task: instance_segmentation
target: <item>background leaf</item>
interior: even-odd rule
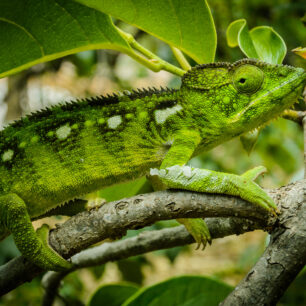
[[[81,5],[72,1],[58,0],[39,1],[33,0],[20,1],[18,0],[11,0],[9,1],[0,1],[0,77],[15,73],[38,63],[47,61],[61,57],[70,54],[90,49],[113,49],[128,53],[130,52],[130,48],[128,44],[122,37],[114,26],[109,16],[97,11]]]
[[[257,53],[252,40],[250,36],[246,21],[245,19],[240,19],[235,21],[230,24],[227,30],[227,40],[229,44],[230,47],[234,47],[239,46],[242,52],[250,58],[256,58],[260,59]]]
[[[281,37],[272,27],[264,26],[255,27],[250,32],[248,29],[247,24],[245,19],[240,19],[233,22],[228,26],[226,34],[227,38],[227,42],[230,47],[234,47],[239,46],[241,50],[244,54],[250,58],[254,58],[262,60],[269,63],[276,64],[281,64],[286,54],[287,49],[285,43]]]
[[[246,25],[246,20],[242,19],[240,19],[233,21],[228,27],[226,33],[227,44],[231,47],[233,48],[239,46],[238,42],[238,38],[239,32],[242,27]]]
[[[111,284],[109,285],[104,285],[97,289],[96,291],[90,299],[87,305],[90,306],[106,305],[109,306],[120,306],[127,299],[139,289],[134,285],[130,284]]]
[[[242,144],[243,147],[249,156],[252,151],[257,141],[259,135],[259,131],[257,130],[253,130],[255,131],[250,131],[240,136],[240,140]]]
[[[137,194],[146,193],[153,191],[151,184],[147,181],[145,177],[141,177],[132,181],[125,182],[120,184],[113,185],[105,188],[99,191],[99,197],[104,199],[109,202],[109,201],[113,201],[128,197],[131,197]]]
[[[182,277],[174,278],[139,291],[128,299],[123,305],[126,306],[151,306],[155,305],[162,306],[171,306],[182,305],[187,306],[208,305],[212,306],[217,305],[232,291],[232,287],[223,283],[214,280],[206,277],[194,276],[184,276]]]
[[[276,64],[281,64],[286,54],[287,50],[285,43],[281,37],[272,27],[264,26],[254,27],[250,32],[250,35],[257,53],[259,55],[259,59],[261,59],[269,63]]]
[[[172,0],[141,0],[135,1],[117,0],[115,6],[113,0],[76,0],[76,1],[122,20],[139,28],[152,35],[157,37],[165,42],[178,48],[186,53],[198,63],[205,63],[214,61],[216,46],[216,33],[214,23],[206,0],[192,0],[188,1]]]

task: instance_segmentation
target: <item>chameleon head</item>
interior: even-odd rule
[[[243,59],[232,64],[226,63],[216,63],[197,66],[184,75],[182,82],[182,97],[185,102],[191,101],[191,108],[198,110],[193,116],[198,116],[197,121],[203,122],[203,127],[204,133],[209,128],[219,132],[223,137],[227,135],[229,138],[260,126],[272,119],[278,116],[286,109],[296,102],[306,82],[306,73],[303,69],[282,65],[274,65],[251,59]]]

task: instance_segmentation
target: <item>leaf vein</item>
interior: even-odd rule
[[[33,36],[26,28],[19,24],[11,20],[1,17],[0,16],[0,21],[2,21],[10,24],[15,26],[23,31],[33,40],[37,43],[40,49],[42,56],[45,56],[45,54],[43,46],[38,40],[38,39]]]

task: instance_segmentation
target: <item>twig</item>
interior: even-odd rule
[[[178,62],[185,71],[187,71],[191,69],[191,66],[187,60],[182,52],[178,49],[172,46],[170,46],[171,49],[174,55]]]
[[[117,27],[118,30],[125,39],[129,44],[131,47],[131,51],[129,52],[125,51],[126,53],[137,61],[144,65],[153,71],[157,72],[163,70],[167,71],[171,73],[180,76],[182,76],[187,72],[163,60],[137,42],[134,37],[130,34],[125,32]],[[136,49],[139,52],[135,52]],[[139,54],[143,54],[145,57],[141,55]],[[133,47],[135,50],[132,49]]]
[[[287,119],[295,122],[301,125],[302,125],[303,118],[306,116],[306,111],[300,111],[290,110],[286,110],[282,116],[285,119]]]

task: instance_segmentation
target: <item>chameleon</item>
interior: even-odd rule
[[[260,166],[238,175],[203,169],[191,168],[185,164],[193,157],[231,139],[260,127],[279,116],[296,102],[301,93],[306,80],[306,73],[303,69],[284,65],[275,65],[251,59],[244,59],[232,63],[220,62],[195,66],[182,76],[180,89],[154,88],[135,90],[119,94],[82,99],[53,106],[28,115],[6,126],[0,133],[0,240],[11,233],[20,252],[31,262],[46,270],[65,270],[72,264],[60,256],[47,244],[48,230],[42,229],[35,231],[31,222],[47,214],[61,214],[61,208],[75,209],[73,200],[111,185],[148,175],[156,189],[175,188],[200,192],[219,193],[237,196],[262,207],[269,213],[277,211],[274,201],[253,180],[266,170]],[[203,218],[179,219],[200,245],[210,241],[210,235]]]

